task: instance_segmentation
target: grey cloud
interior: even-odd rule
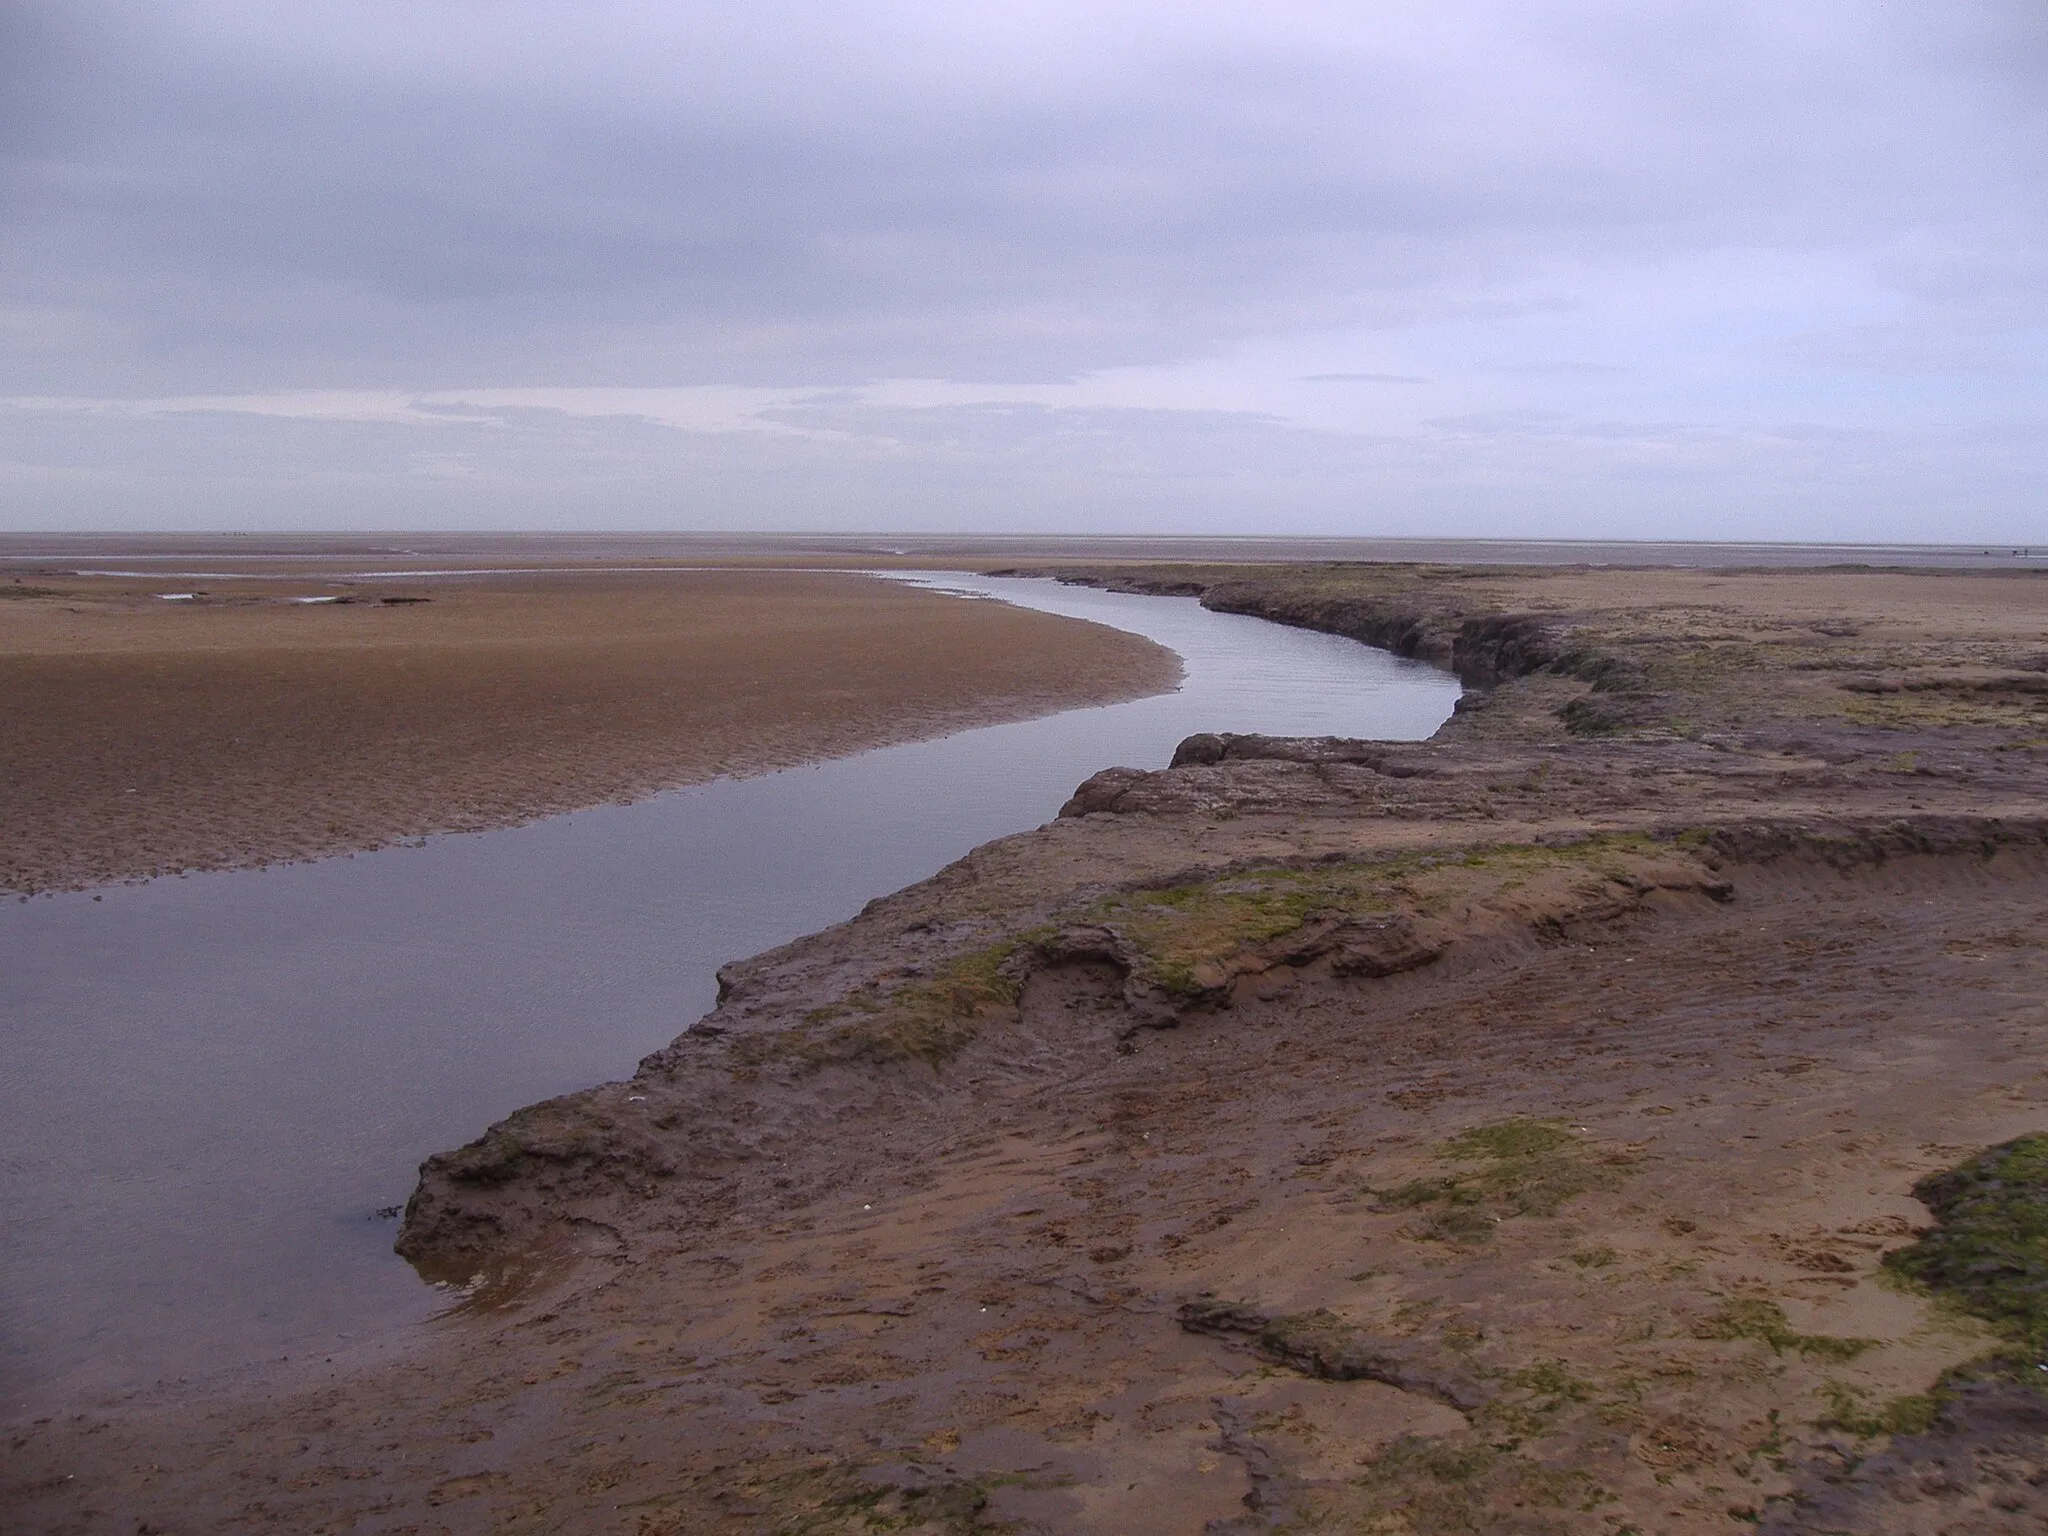
[[[1565,526],[1589,536],[1782,537],[1791,518],[1812,538],[1949,540],[1966,520],[1988,537],[2026,538],[2047,458],[2044,413],[1980,427],[1874,431],[1795,423],[1744,431],[1702,422],[1637,423],[1537,411],[1448,420],[1409,436],[1310,431],[1257,413],[1024,406],[871,407],[840,401],[771,412],[789,432],[688,432],[629,416],[571,417],[549,410],[470,409],[463,417],[397,422],[308,422],[217,411],[140,415],[0,409],[0,519],[17,526],[554,526],[941,530],[974,527],[1511,536]]]
[[[1476,366],[1475,372],[1513,377],[1597,377],[1624,373],[1629,370],[1620,365],[1577,362],[1550,362],[1546,363],[1481,364]]]
[[[1788,358],[1804,365],[1899,376],[2024,373],[2038,369],[2040,357],[2018,338],[1973,334],[1971,330],[1916,324],[1872,324],[1816,331],[1790,339],[1783,350]]]
[[[771,4],[430,0],[16,0],[0,7],[0,357],[8,395],[194,395],[270,391],[767,383],[819,392],[742,433],[688,433],[637,418],[443,409],[444,420],[316,422],[247,415],[0,411],[0,516],[29,526],[55,518],[690,522],[1178,525],[1513,532],[1514,508],[1560,532],[1642,532],[1735,496],[1762,533],[1832,533],[1858,495],[1897,537],[1914,503],[2005,529],[2036,515],[2047,450],[2039,340],[2048,308],[2048,11],[2032,0],[1898,7],[1875,0],[1411,0],[1379,6]],[[1416,370],[1281,375],[1318,384],[1431,384],[1433,388],[1314,392],[1330,420],[1355,412],[1358,431],[1310,430],[1257,410],[1091,410],[1012,404],[883,411],[847,387],[882,378],[1057,382],[1124,365],[1224,359],[1249,340],[1373,327],[1401,344],[1288,355],[1283,371],[1350,354]],[[2009,386],[1996,411],[1970,392],[1973,368]]]
[[[1556,430],[1574,419],[1567,413],[1555,409],[1531,408],[1511,408],[1432,418],[1425,421],[1424,425],[1442,432],[1459,435],[1494,436]]]
[[[1330,372],[1297,376],[1299,382],[1322,383],[1370,383],[1425,384],[1433,381],[1427,377],[1418,375],[1368,372]]]
[[[2035,12],[1989,1],[1953,9],[1949,28],[1852,4],[1394,8],[1393,18],[1439,15],[1444,53],[1418,61],[1396,46],[1332,47],[1280,28],[1212,34],[1172,7],[1075,75],[991,72],[965,94],[936,70],[886,69],[857,40],[876,13],[842,5],[760,8],[746,31],[708,7],[676,6],[653,36],[676,60],[665,69],[636,56],[638,7],[588,6],[553,75],[545,37],[463,66],[457,42],[565,16],[559,8],[419,5],[406,37],[336,56],[286,20],[237,42],[238,8],[163,4],[146,46],[101,48],[99,77],[35,132],[12,139],[8,286],[41,308],[74,315],[86,345],[26,352],[13,371],[39,389],[392,382],[772,380],[826,382],[900,373],[1015,380],[1201,353],[1238,336],[1303,324],[1401,323],[1558,260],[1757,243],[1882,242],[1937,215],[1998,203],[2036,227],[2041,91],[2010,60],[2041,39]],[[319,14],[392,28],[392,7],[327,4]],[[1961,79],[1922,67],[1929,35],[1947,41]],[[887,35],[915,55],[918,29],[888,12]],[[407,62],[438,27],[448,35],[430,59]]]

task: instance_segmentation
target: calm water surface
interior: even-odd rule
[[[1203,611],[1195,602],[945,574],[930,584],[1140,632],[1181,653],[1187,673],[1179,692],[924,742],[746,780],[722,781],[509,829],[270,870],[197,876],[0,906],[0,1407],[13,1411],[166,1379],[193,1379],[361,1343],[428,1316],[441,1302],[389,1253],[395,1223],[377,1212],[406,1199],[417,1163],[525,1103],[621,1075],[711,1007],[716,966],[846,918],[870,898],[924,877],[979,843],[1047,821],[1080,780],[1106,765],[1163,766],[1180,738],[1200,729],[1421,739],[1447,718],[1459,688],[1448,676],[1341,639]]]

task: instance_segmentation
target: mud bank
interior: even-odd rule
[[[10,702],[10,728],[0,740],[0,800],[9,810],[0,889],[26,892],[328,856],[438,832],[483,830],[674,787],[1162,691],[1179,675],[1172,654],[1129,633],[989,603],[967,603],[858,575],[787,571],[582,571],[375,580],[296,576],[160,579],[0,576],[0,690]]]
[[[425,1165],[399,1241],[423,1272],[467,1285],[467,1308],[412,1360],[330,1368],[208,1401],[167,1399],[19,1430],[8,1497],[28,1530],[276,1530],[381,1522],[447,1530],[1232,1532],[1289,1529],[1528,1532],[2037,1530],[2048,1513],[2048,1446],[2006,1320],[1951,1300],[1898,1258],[1934,1220],[1923,1180],[2048,1126],[2048,1019],[2040,979],[2048,874],[2048,715],[2040,689],[2048,590],[2024,578],[1767,575],[1365,570],[1092,573],[1096,580],[1185,583],[1327,626],[1336,600],[1417,616],[1416,655],[1442,654],[1491,689],[1421,746],[1198,735],[1166,771],[1104,770],[1045,828],[995,843],[830,931],[726,968],[717,1009],[627,1080],[532,1107]]]

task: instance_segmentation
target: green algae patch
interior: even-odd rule
[[[1120,891],[1096,899],[1071,920],[1110,928],[1132,956],[1135,980],[1175,999],[1194,999],[1227,980],[1233,960],[1266,945],[1284,949],[1289,936],[1323,924],[1362,923],[1369,926],[1470,913],[1474,905],[1527,890],[1538,876],[1554,875],[1548,901],[1560,918],[1613,899],[1617,892],[1637,893],[1670,877],[1672,857],[1696,853],[1705,844],[1705,834],[1671,842],[1639,834],[1598,835],[1558,846],[1517,843],[1417,852],[1367,859],[1258,867],[1198,880]],[[1702,869],[1697,882],[1701,889],[1721,887]],[[1388,968],[1409,968],[1403,959]]]
[[[2048,1135],[2033,1135],[1998,1145],[1946,1172],[1922,1179],[1913,1192],[1934,1214],[1938,1223],[1910,1246],[1888,1253],[1882,1262],[1891,1273],[1916,1283],[1960,1310],[1992,1325],[2029,1362],[2048,1357]]]
[[[1564,1204],[1589,1192],[1616,1189],[1632,1160],[1622,1153],[1601,1150],[1564,1123],[1523,1117],[1471,1128],[1451,1139],[1438,1151],[1442,1160],[1467,1166],[1457,1173],[1413,1180],[1385,1190],[1372,1190],[1382,1209],[1426,1211],[1428,1219],[1408,1234],[1422,1239],[1468,1245],[1487,1242],[1500,1222],[1515,1217],[1554,1218]]]
[[[948,961],[928,978],[893,988],[865,987],[804,1014],[802,1023],[792,1028],[735,1039],[732,1058],[739,1071],[750,1072],[780,1064],[811,1070],[846,1064],[886,1065],[913,1061],[937,1069],[973,1041],[989,1018],[1015,1008],[1022,985],[1012,961],[1022,951],[1042,941],[1052,930],[1036,928]]]
[[[1083,919],[1112,927],[1138,957],[1137,978],[1174,997],[1189,998],[1204,990],[1203,969],[1246,949],[1295,931],[1322,913],[1384,913],[1393,907],[1385,888],[1390,872],[1382,865],[1346,865],[1312,869],[1272,868],[1248,871],[1223,878],[1132,891],[1101,898]]]
[[[1828,1412],[1816,1423],[1819,1428],[1840,1430],[1866,1440],[1883,1435],[1907,1435],[1924,1433],[1935,1425],[1941,1413],[1940,1393],[1910,1394],[1896,1397],[1874,1407],[1866,1407],[1860,1394],[1838,1383],[1828,1383],[1824,1390],[1829,1402]]]
[[[1586,1471],[1545,1464],[1514,1450],[1463,1439],[1408,1435],[1391,1442],[1343,1492],[1315,1492],[1308,1497],[1308,1519],[1287,1529],[1335,1529],[1414,1536],[1472,1536],[1488,1530],[1545,1531],[1564,1528],[1572,1513],[1588,1514],[1614,1501],[1612,1492]]]
[[[884,996],[856,992],[840,1006],[860,1017],[811,1034],[798,1046],[798,1054],[811,1067],[856,1060],[876,1064],[914,1060],[936,1069],[973,1041],[989,1013],[1015,1008],[1021,986],[1008,964],[1019,951],[1043,937],[1042,930],[1033,931],[954,959],[929,979],[896,989]]]
[[[1554,925],[1581,916],[1613,915],[1656,885],[1719,891],[1719,883],[1691,860],[1704,838],[1673,841],[1623,833],[1563,845],[1501,844],[1308,864],[1262,866],[1096,895],[1043,924],[950,960],[930,978],[890,987],[870,983],[806,1013],[800,1026],[735,1048],[743,1070],[791,1060],[807,1069],[846,1063],[921,1062],[936,1069],[963,1050],[990,1020],[1016,1007],[1029,956],[1072,927],[1106,929],[1132,983],[1176,1009],[1216,995],[1240,973],[1327,957],[1337,975],[1385,976],[1433,962],[1454,932],[1504,921]]]
[[[1747,1298],[1728,1301],[1692,1328],[1694,1338],[1722,1341],[1748,1340],[1766,1344],[1775,1355],[1791,1351],[1810,1357],[1842,1361],[1852,1359],[1873,1347],[1874,1341],[1861,1338],[1803,1334],[1793,1329],[1781,1305],[1767,1300]]]
[[[1571,1374],[1562,1360],[1549,1360],[1512,1372],[1508,1378],[1512,1384],[1547,1402],[1553,1408],[1559,1404],[1587,1402],[1593,1398],[1595,1392],[1589,1383]]]
[[[749,1520],[747,1528],[772,1536],[881,1536],[887,1532],[909,1536],[971,1536],[1011,1529],[1006,1523],[990,1522],[985,1513],[992,1489],[1009,1483],[1044,1487],[1042,1481],[1015,1474],[971,1480],[945,1476],[893,1477],[881,1469],[830,1463],[786,1472],[750,1475],[721,1468],[716,1492],[699,1486],[620,1507],[635,1512],[638,1536],[685,1536],[710,1527],[706,1505],[728,1519],[736,1512]],[[717,1521],[718,1529],[734,1528],[725,1521]]]

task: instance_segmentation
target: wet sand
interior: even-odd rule
[[[2048,1013],[2042,983],[2048,893],[2048,586],[2032,577],[1544,573],[1392,568],[1234,571],[1181,567],[1073,573],[1366,637],[1455,667],[1478,691],[1430,744],[1193,737],[1167,771],[1105,769],[1050,827],[1001,841],[827,932],[728,968],[719,1009],[627,1080],[529,1108],[425,1167],[401,1240],[425,1272],[474,1279],[468,1306],[406,1359],[313,1361],[213,1396],[160,1394],[20,1427],[5,1493],[23,1530],[818,1531],[1637,1533],[2038,1531],[2048,1516],[2048,1407],[2025,1385],[1938,1382],[2002,1345],[1993,1324],[1902,1282],[1882,1264],[1932,1221],[1915,1184],[1995,1143],[2048,1130]]]
[[[725,775],[742,774],[1168,688],[1179,673],[1171,654],[1123,632],[848,575],[752,570],[343,582],[310,576],[228,581],[27,576],[0,584],[0,695],[9,701],[9,729],[0,735],[0,805],[6,806],[0,889],[26,892],[327,855],[435,832],[483,829]]]

